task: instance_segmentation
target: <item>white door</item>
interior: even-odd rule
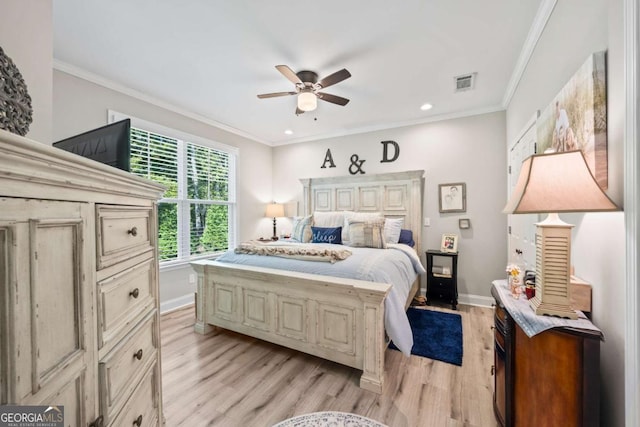
[[[508,216],[509,235],[508,248],[508,261],[511,262],[516,258],[516,250],[522,251],[525,270],[535,270],[535,234],[536,228],[535,224],[538,220],[538,214],[513,214]],[[509,165],[508,169],[509,173],[509,196],[511,195],[519,177],[522,162],[536,151],[536,129],[535,120],[531,120],[525,128],[518,139],[511,148],[509,155]]]

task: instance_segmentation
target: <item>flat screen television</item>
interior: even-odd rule
[[[130,172],[130,119],[126,119],[74,136],[70,137],[54,143],[53,146],[94,160]]]

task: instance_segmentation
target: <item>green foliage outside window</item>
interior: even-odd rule
[[[131,172],[167,186],[167,188],[158,206],[158,220],[159,226],[158,243],[161,261],[176,259],[180,256],[180,206],[188,206],[190,217],[183,219],[189,221],[190,234],[183,245],[188,245],[188,253],[181,256],[190,256],[227,250],[229,246],[229,207],[226,203],[229,197],[229,155],[224,152],[132,128],[131,133]],[[178,174],[178,160],[183,158],[186,180],[183,184],[186,194],[180,195],[180,178]]]

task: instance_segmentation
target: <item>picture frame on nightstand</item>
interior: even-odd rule
[[[452,253],[456,253],[458,244],[458,235],[454,234],[443,234],[441,242],[441,252]]]

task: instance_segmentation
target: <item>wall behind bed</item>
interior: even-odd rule
[[[275,147],[273,153],[273,188],[275,200],[281,202],[298,201],[302,212],[302,186],[298,179],[307,178],[350,175],[351,156],[357,153],[359,160],[365,160],[361,167],[367,174],[419,170],[425,170],[425,182],[423,216],[429,218],[431,225],[423,228],[423,247],[418,250],[424,263],[424,251],[428,248],[439,248],[442,233],[457,233],[460,237],[458,249],[460,253],[458,285],[461,303],[490,304],[490,284],[493,279],[503,277],[506,263],[506,216],[500,212],[505,204],[506,172],[506,154],[505,113],[501,111],[398,128]],[[441,214],[438,207],[438,183],[465,182],[467,187],[467,213]],[[382,163],[383,141],[397,141],[401,153],[394,162]],[[322,168],[327,149],[331,151],[336,168]],[[471,218],[472,229],[460,230],[457,223],[460,218]],[[282,220],[282,230],[291,225]],[[389,158],[394,152],[389,148]]]

